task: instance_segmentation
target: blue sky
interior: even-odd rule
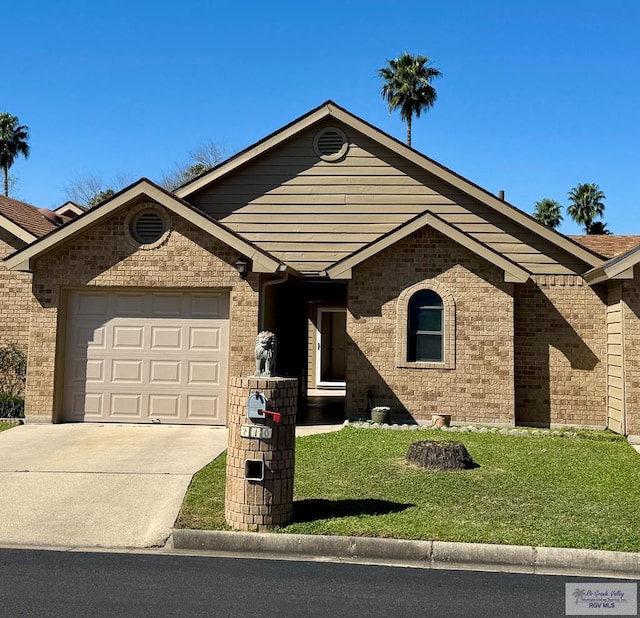
[[[9,111],[30,127],[31,158],[18,160],[12,169],[17,181],[12,196],[42,207],[54,208],[68,199],[64,188],[80,176],[99,175],[108,186],[123,174],[132,180],[144,176],[156,181],[199,145],[213,140],[231,153],[243,149],[329,99],[401,140],[406,131],[397,114],[390,115],[379,94],[380,84],[375,71],[403,51],[429,56],[444,75],[435,84],[439,97],[434,108],[413,125],[413,147],[491,192],[506,191],[506,200],[530,214],[536,201],[546,196],[567,205],[567,192],[579,182],[597,182],[606,195],[604,220],[615,234],[640,234],[640,201],[636,189],[640,159],[640,4],[635,0],[478,1],[394,3],[375,0],[235,2],[113,0],[105,3],[24,1],[3,7],[3,31],[0,42],[3,69],[0,94],[0,111]],[[565,217],[560,231],[580,234],[580,228]]]

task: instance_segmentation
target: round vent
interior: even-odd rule
[[[163,219],[157,211],[153,210],[143,210],[133,220],[131,228],[132,234],[137,241],[142,244],[151,244],[156,242],[162,237],[166,230],[165,224]]]
[[[340,129],[333,127],[328,127],[319,131],[314,140],[314,147],[316,152],[320,158],[326,161],[336,161],[342,158],[346,153],[349,145],[346,134]]]

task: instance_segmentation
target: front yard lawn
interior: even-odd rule
[[[448,541],[640,551],[640,457],[624,438],[607,432],[579,432],[579,437],[530,437],[480,433],[445,433],[434,430],[402,431],[346,428],[338,432],[303,437],[296,440],[294,521],[278,531],[291,533],[352,535]],[[193,479],[176,524],[178,528],[227,529],[224,518],[225,455],[200,471]],[[410,442],[428,439],[455,440],[464,443],[479,468],[454,472],[426,471],[407,464],[404,457]]]

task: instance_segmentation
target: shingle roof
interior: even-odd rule
[[[55,223],[46,219],[38,208],[25,202],[20,201],[12,198],[0,195],[0,214],[28,232],[37,237],[43,236],[58,227]]]
[[[568,237],[581,244],[587,248],[607,258],[611,258],[622,254],[639,245],[640,245],[640,235],[597,235],[570,236]]]

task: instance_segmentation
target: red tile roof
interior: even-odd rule
[[[623,236],[621,235],[584,235],[580,236],[570,236],[571,239],[581,244],[587,248],[607,258],[611,258],[622,254],[639,245],[640,245],[640,236],[636,235]]]
[[[0,214],[28,232],[37,237],[43,236],[58,227],[54,222],[49,220],[43,215],[44,209],[40,209],[27,203],[6,196],[0,195]]]

